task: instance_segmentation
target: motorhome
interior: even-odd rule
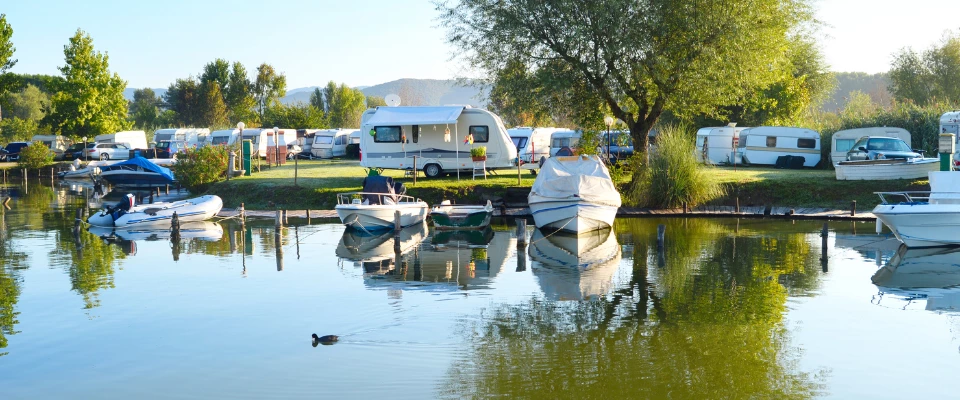
[[[95,143],[119,143],[124,144],[130,149],[148,149],[145,131],[122,131],[116,133],[99,135],[94,138]]]
[[[206,143],[210,145],[218,145],[231,146],[237,143],[240,133],[240,129],[228,129],[224,130],[219,130],[211,132]]]
[[[576,149],[583,132],[577,130],[560,130],[551,134],[550,156],[555,156],[557,152],[565,147],[569,147],[572,150]]]
[[[494,169],[516,167],[517,152],[499,116],[489,111],[465,106],[446,106],[432,107],[410,106],[381,107],[364,111],[361,121],[361,137],[361,166],[378,168],[423,170],[429,178],[462,171],[472,171],[476,165],[471,158],[470,149],[482,146],[486,147],[486,157],[483,168]],[[417,156],[414,166],[413,156]]]
[[[50,148],[54,155],[55,160],[61,160],[65,151],[70,143],[65,137],[58,135],[34,135],[31,140],[31,142],[41,142],[49,148]]]
[[[784,156],[803,157],[803,167],[815,167],[821,160],[820,139],[820,133],[809,129],[790,127],[778,127],[762,126],[744,129],[740,132],[738,147],[745,164],[766,165],[776,165],[779,157]]]
[[[297,129],[297,140],[296,144],[300,146],[303,154],[312,158],[313,158],[312,154],[311,154],[313,142],[315,138],[316,133],[320,129]]]
[[[159,129],[154,132],[153,141],[154,146],[162,141],[172,141],[183,142],[189,147],[193,147],[202,146],[210,134],[210,130],[205,128],[171,128],[167,129]]]
[[[742,153],[737,150],[739,139],[742,131],[749,128],[730,125],[723,127],[709,127],[701,128],[697,131],[695,152],[699,161],[710,164],[738,164],[742,163]]]
[[[519,158],[522,162],[527,163],[536,162],[542,164],[546,158],[550,157],[551,135],[555,132],[562,129],[549,127],[518,127],[516,128],[508,129],[508,133],[517,149]]]
[[[862,128],[843,130],[837,132],[832,135],[831,144],[831,162],[835,164],[842,161],[846,161],[847,153],[860,138],[866,136],[899,138],[909,145],[911,142],[911,134],[906,130],[901,128],[885,127],[870,127],[866,128]]]
[[[359,134],[359,130],[353,129],[344,129],[336,129],[320,130],[315,133],[313,144],[310,151],[313,157],[322,158],[342,157],[346,155],[346,147],[349,143],[351,134],[355,133]]]
[[[273,141],[274,129],[255,129],[244,129],[242,133],[242,140],[251,140],[253,149],[252,157],[258,157],[265,158],[267,154],[267,146],[279,144]],[[278,129],[277,134],[280,139],[279,145],[283,146],[297,144],[297,129]]]
[[[960,165],[960,110],[955,110],[943,114],[940,119],[940,134],[953,134],[955,142],[959,144],[956,147],[956,151],[954,154],[954,165]]]

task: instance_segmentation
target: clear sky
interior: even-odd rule
[[[78,27],[91,34],[96,49],[109,53],[111,69],[128,81],[128,87],[167,87],[174,79],[199,74],[204,64],[216,58],[242,62],[251,74],[259,64],[265,61],[287,75],[288,89],[325,84],[329,79],[353,86],[372,85],[402,78],[446,79],[460,75],[460,64],[450,61],[451,47],[444,42],[445,31],[438,27],[437,14],[430,0],[367,0],[363,1],[297,0],[165,1],[67,0],[3,0],[1,9],[14,29],[15,58],[20,60],[12,71],[22,73],[59,74],[57,67],[63,64],[63,47]],[[827,24],[822,32],[821,47],[833,71],[882,72],[888,70],[892,52],[908,46],[921,52],[939,41],[945,31],[960,28],[960,0],[816,0],[819,18]]]

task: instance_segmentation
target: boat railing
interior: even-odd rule
[[[363,192],[350,192],[346,193],[341,193],[337,195],[338,205],[346,205],[353,204],[357,205],[377,203],[387,205],[401,203],[410,203],[421,202],[421,199],[406,195],[385,193]]]
[[[882,204],[895,204],[888,199],[888,196],[894,199],[904,199],[900,202],[913,203],[929,203],[932,196],[936,200],[946,200],[942,202],[956,202],[960,203],[960,192],[945,192],[939,191],[935,192],[927,191],[894,191],[890,192],[873,192],[880,197]]]

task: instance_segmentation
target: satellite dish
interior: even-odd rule
[[[388,94],[384,99],[387,105],[391,107],[395,107],[400,105],[401,104],[401,100],[399,96],[395,94]]]

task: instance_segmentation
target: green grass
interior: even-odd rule
[[[879,198],[873,193],[879,191],[912,190],[929,190],[926,180],[860,181],[836,181],[833,170],[788,170],[742,167],[736,169],[711,167],[705,170],[707,179],[714,179],[727,187],[727,195],[708,204],[734,206],[738,197],[741,206],[816,207],[838,209],[848,209],[852,200],[858,201],[858,210],[867,210],[879,203]],[[265,169],[248,177],[235,178],[228,182],[217,183],[207,192],[222,196],[226,207],[235,207],[244,202],[246,209],[332,209],[336,204],[336,194],[359,190],[366,171],[355,161],[300,161],[297,182],[294,186],[294,165],[290,163],[278,168]],[[472,180],[468,173],[462,174],[458,182],[456,176],[433,179],[420,176],[414,185],[412,178],[403,178],[403,171],[387,170],[383,174],[405,183],[409,195],[419,197],[433,205],[447,198],[461,204],[478,203],[492,197],[503,197],[506,189],[518,186],[516,170],[502,170],[486,179]],[[519,187],[531,187],[536,176],[524,169]],[[619,184],[625,183],[630,178],[626,175]]]

